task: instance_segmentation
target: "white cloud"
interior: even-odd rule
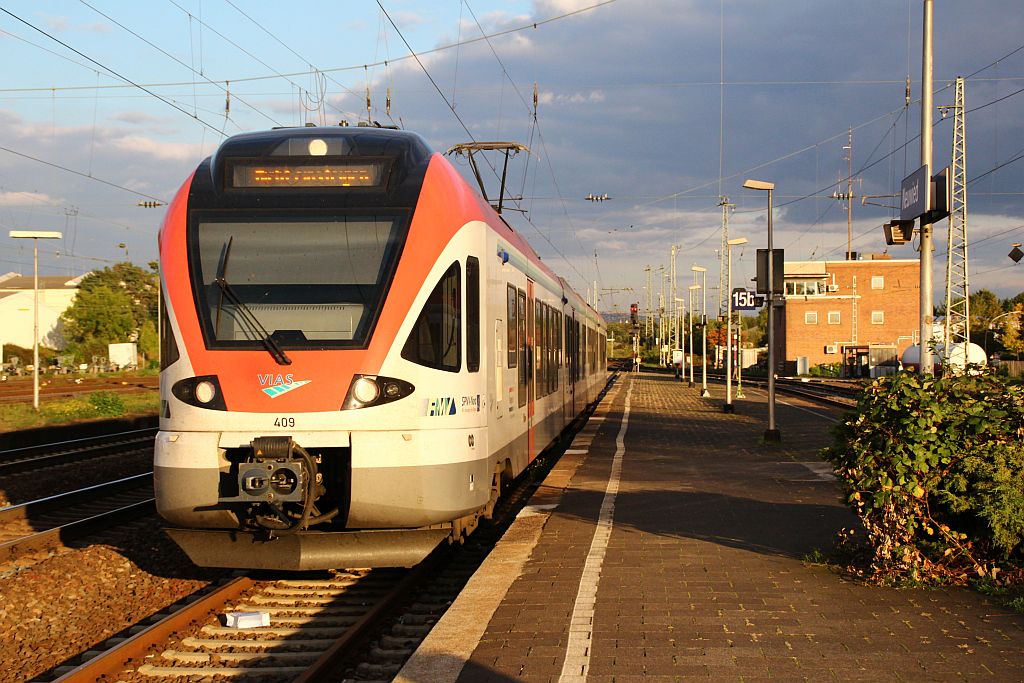
[[[144,112],[135,111],[133,112],[122,112],[115,115],[111,118],[116,121],[137,125],[144,125],[153,124],[164,120]]]
[[[17,206],[19,207],[24,206],[32,207],[40,205],[52,205],[60,203],[64,201],[46,193],[27,191],[0,191],[0,206],[12,207]]]
[[[162,160],[185,161],[192,160],[199,161],[201,152],[199,144],[167,142],[163,142],[140,136],[133,135],[116,138],[107,143],[113,148],[123,152],[129,152],[136,156],[139,161],[150,160]]]
[[[603,90],[598,89],[584,92],[564,93],[557,94],[553,92],[545,90],[540,93],[538,99],[540,104],[546,105],[577,104],[592,104],[605,102],[606,96]]]

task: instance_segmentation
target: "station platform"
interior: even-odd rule
[[[817,458],[839,413],[779,395],[776,412],[783,443],[767,445],[761,440],[767,423],[766,395],[747,388],[733,415],[722,412],[724,387],[711,385],[711,399],[669,375],[641,372],[621,375],[581,432],[456,601],[396,677],[405,683],[543,681],[899,681],[1024,680],[1024,618],[970,590],[898,590],[862,585],[809,560],[817,549],[828,551],[838,530],[856,524],[827,465]]]

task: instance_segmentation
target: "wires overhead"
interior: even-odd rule
[[[204,126],[212,131],[222,135],[218,128],[210,124],[173,102],[161,96],[145,86],[139,84],[109,67],[76,49],[47,32],[6,9],[0,6],[0,11],[35,31],[92,63],[105,71],[109,74],[142,91],[156,99],[168,105]]]

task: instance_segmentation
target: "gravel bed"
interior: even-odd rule
[[[151,471],[153,460],[152,451],[148,449],[138,453],[113,455],[51,467],[43,470],[33,471],[4,476],[0,482],[0,507],[14,505],[126,477]]]
[[[196,568],[162,530],[159,520],[147,518],[115,532],[109,532],[102,543],[58,550],[0,565],[0,663],[0,683],[28,680],[45,672],[223,576],[223,572]]]

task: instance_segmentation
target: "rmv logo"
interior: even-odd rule
[[[442,416],[455,415],[457,411],[454,397],[441,397],[443,398],[428,399],[427,416]]]

